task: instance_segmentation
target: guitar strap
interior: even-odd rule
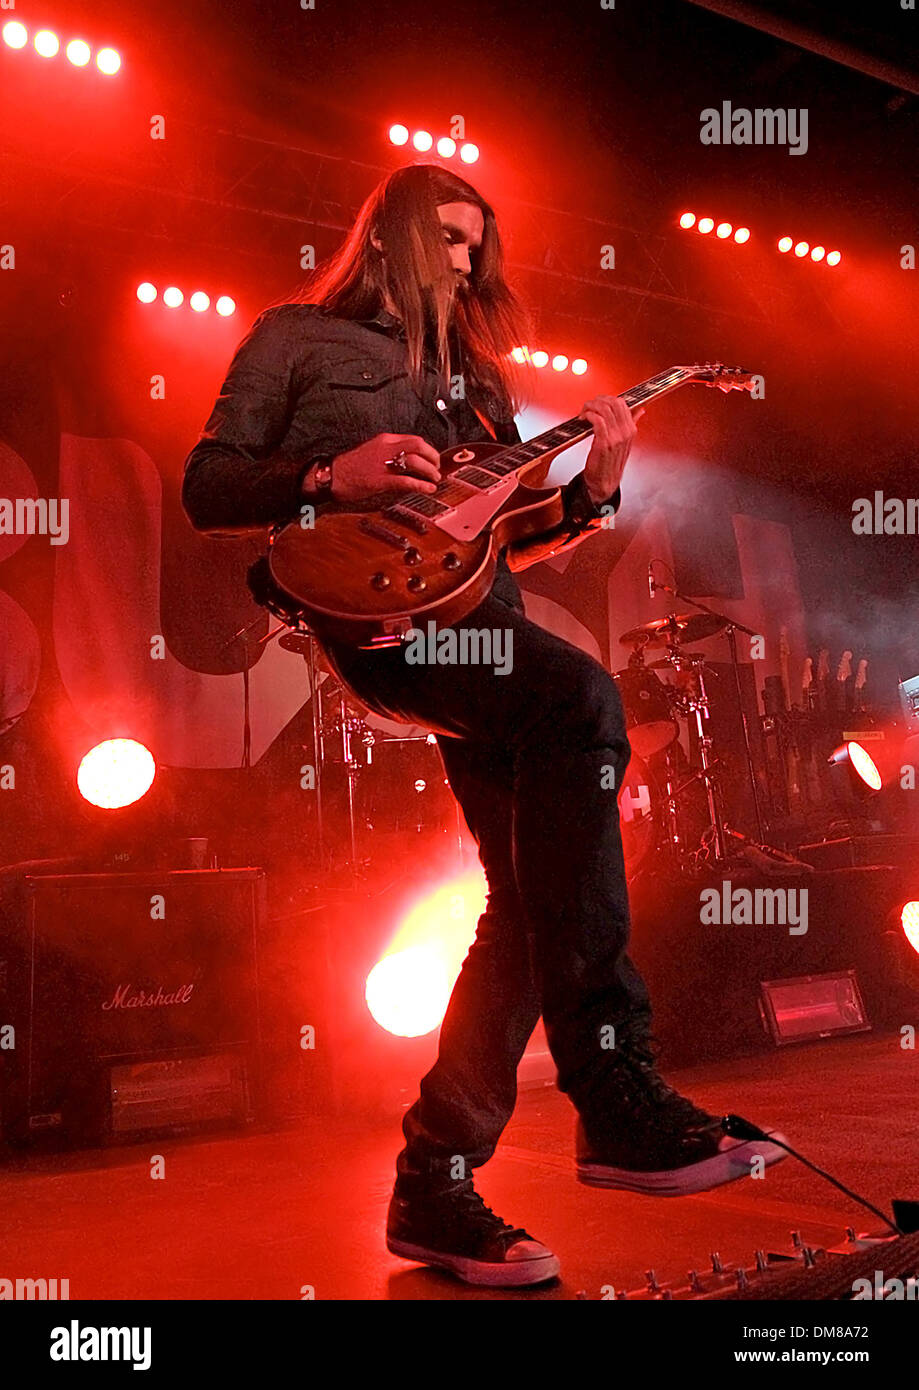
[[[497,436],[494,427],[485,415],[478,409],[474,406],[471,406],[480,422],[497,443]]]

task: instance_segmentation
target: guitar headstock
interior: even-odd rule
[[[733,390],[752,390],[756,379],[754,374],[739,366],[727,366],[721,363],[704,363],[682,369],[692,373],[691,380],[712,387],[716,387],[726,392]]]

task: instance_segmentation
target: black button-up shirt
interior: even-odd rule
[[[382,432],[419,435],[440,451],[465,442],[478,442],[492,438],[466,398],[453,399],[449,385],[430,361],[426,361],[423,381],[418,389],[410,378],[403,325],[385,310],[367,322],[330,316],[315,305],[288,303],[263,311],[237,349],[212,412],[185,464],[182,503],[195,529],[220,535],[258,529],[296,518],[301,513],[303,476],[318,457],[340,455]],[[566,522],[549,537],[519,547],[521,555],[556,553],[603,524],[604,513],[590,499],[581,474],[563,488]],[[498,418],[498,410],[487,411],[499,442],[511,444],[521,440],[513,420]],[[495,589],[509,600],[518,597],[517,588],[502,554]],[[615,510],[619,503],[618,491],[609,505]]]

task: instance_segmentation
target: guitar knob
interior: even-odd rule
[[[461,567],[462,562],[459,556],[454,552],[447,552],[443,557],[442,563],[445,569],[451,570],[455,570]]]
[[[415,547],[410,546],[405,549],[403,557],[405,563],[409,565],[415,565],[421,562],[423,558],[422,553]]]
[[[377,572],[371,578],[370,583],[373,588],[377,590],[384,590],[390,586],[390,579],[384,572]]]
[[[413,593],[418,593],[423,592],[426,588],[426,581],[420,576],[413,576],[408,580],[407,585],[408,590]]]

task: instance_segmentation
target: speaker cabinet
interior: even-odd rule
[[[19,1142],[43,1134],[66,1143],[97,1143],[159,1130],[181,1130],[216,1123],[244,1122],[252,1116],[259,1069],[258,940],[265,916],[265,875],[261,869],[25,876],[13,912],[7,906],[0,946],[0,1024],[13,1024],[15,1045],[0,1052],[3,1075],[3,1134]]]

